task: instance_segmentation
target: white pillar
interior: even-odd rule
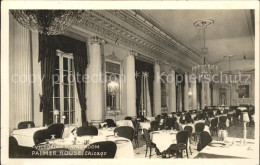
[[[192,109],[198,109],[197,104],[197,86],[196,81],[195,79],[192,83],[191,81],[192,93]]]
[[[207,106],[210,106],[211,104],[210,89],[210,85],[209,82],[205,82],[206,88],[206,102]]]
[[[133,57],[137,55],[137,53],[133,51],[129,51],[127,56],[126,65],[126,78],[127,102],[127,116],[129,116],[135,118],[136,116],[136,88],[135,71],[135,57]]]
[[[90,108],[88,108],[91,112],[91,122],[96,126],[101,122],[103,121],[103,106],[104,102],[103,98],[104,90],[103,92],[102,73],[102,69],[101,48],[101,44],[105,41],[96,36],[91,37],[90,54],[90,59],[89,63],[90,63],[89,67],[90,75],[89,73],[90,79],[90,94],[91,94],[89,99],[90,103]]]
[[[154,114],[157,115],[161,114],[161,87],[160,70],[160,66],[158,60],[156,63],[155,61],[154,70],[154,80],[153,87],[154,91],[153,95],[154,109]]]
[[[176,70],[172,69],[171,70],[170,76],[172,78],[168,80],[169,82],[169,112],[176,112],[176,82],[175,71]]]
[[[187,111],[188,111],[189,107],[189,98],[188,94],[189,84],[188,75],[185,71],[185,79],[184,94],[184,110]]]
[[[201,82],[201,109],[204,109],[205,107],[205,83],[203,82]]]

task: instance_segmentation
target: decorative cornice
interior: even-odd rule
[[[132,50],[128,51],[127,57],[128,56],[137,56],[138,54],[136,51]]]
[[[161,59],[162,61],[166,61],[174,65],[182,70],[189,70],[192,65],[192,63],[188,62],[186,58],[186,60],[179,57],[175,57],[173,52],[171,52],[151,42],[147,39],[126,28],[114,21],[109,18],[106,17],[102,14],[97,11],[87,10],[82,16],[82,21],[75,26],[77,26],[90,31],[102,37],[113,41],[116,40],[121,44],[126,46],[134,50],[136,50],[148,55],[152,57],[157,59]]]
[[[95,36],[94,36],[90,38],[91,42],[91,44],[100,44],[100,45],[105,43],[105,40],[100,38],[101,37]]]
[[[122,60],[121,60],[116,56],[114,52],[113,51],[111,55],[105,56],[105,60],[106,59],[118,62],[120,62],[121,64]]]

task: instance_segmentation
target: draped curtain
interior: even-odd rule
[[[55,58],[56,54],[56,50],[60,50],[67,53],[72,53],[74,57],[74,63],[76,78],[76,84],[79,101],[81,108],[81,117],[82,123],[86,123],[86,112],[85,114],[86,108],[85,87],[85,83],[82,78],[85,73],[86,68],[88,63],[87,58],[87,52],[86,43],[64,36],[60,35],[55,36],[39,35],[39,62],[41,62],[41,75],[43,80],[42,85],[42,90],[41,103],[40,110],[43,111],[43,124],[52,124],[52,114],[48,113],[53,109],[52,99],[51,98],[53,94],[52,77],[54,70]]]
[[[136,59],[135,62],[135,68],[136,74],[137,72],[139,76],[136,76],[136,107],[137,113],[136,113],[138,117],[140,116],[141,112],[141,103],[140,105],[141,97],[141,86],[142,74],[143,72],[147,72],[148,74],[148,82],[150,98],[151,106],[152,115],[154,114],[153,109],[153,89],[154,71],[153,64],[152,64],[139,60]]]
[[[197,99],[199,104],[198,107],[201,107],[201,93],[202,87],[202,83],[198,81],[196,81],[197,93]]]
[[[175,73],[175,77],[177,78],[177,82],[179,83],[176,83],[176,109],[178,111],[184,111],[184,93],[185,79],[184,81],[185,76],[183,74]]]
[[[210,83],[210,91],[211,105],[213,106],[214,105],[213,102],[213,83]]]

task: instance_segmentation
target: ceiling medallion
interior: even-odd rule
[[[203,65],[195,66],[192,67],[192,73],[196,75],[198,77],[204,79],[202,78],[208,77],[207,80],[211,80],[210,77],[214,75],[219,74],[219,71],[217,66],[216,65],[212,65],[207,62],[206,61],[206,57],[208,57],[208,49],[206,46],[205,35],[205,31],[207,27],[212,25],[214,24],[214,20],[208,19],[202,19],[195,21],[193,25],[197,28],[203,29],[203,46],[201,50],[201,54],[203,58]]]

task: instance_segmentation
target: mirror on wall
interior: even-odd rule
[[[120,109],[120,105],[121,99],[120,100],[121,86],[120,72],[121,68],[120,63],[115,62],[113,61],[107,60],[106,63],[106,107],[108,111],[111,110],[118,110]]]

